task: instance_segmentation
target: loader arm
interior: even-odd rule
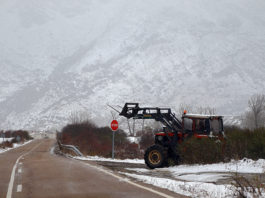
[[[172,132],[176,133],[181,130],[182,130],[182,125],[180,120],[176,118],[176,116],[172,113],[170,108],[146,107],[139,107],[139,103],[125,103],[125,104],[119,116],[123,116],[129,119],[131,118],[136,119],[153,119],[160,122],[165,126],[171,130]]]

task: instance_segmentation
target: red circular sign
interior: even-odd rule
[[[111,123],[111,128],[114,132],[115,131],[118,129],[118,121],[117,120],[113,120]]]

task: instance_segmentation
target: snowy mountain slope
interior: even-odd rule
[[[75,111],[87,111],[101,125],[107,124],[111,117],[105,103],[122,105],[127,101],[136,101],[151,105],[164,106],[169,106],[177,109],[180,103],[186,103],[198,105],[207,105],[216,107],[219,113],[236,115],[245,110],[250,94],[265,92],[265,16],[264,12],[265,2],[261,0],[226,0],[222,1],[202,0],[196,1],[190,0],[146,1],[98,0],[78,0],[74,1],[52,0],[43,1],[39,0],[1,0],[0,5],[0,22],[1,26],[0,37],[0,128],[50,129],[59,127],[66,123],[71,112]]]

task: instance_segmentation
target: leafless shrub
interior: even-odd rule
[[[246,158],[256,160],[265,158],[265,129],[262,128],[251,131],[247,129],[243,129],[234,127],[225,128],[227,138],[220,142],[213,139],[208,138],[202,139],[192,138],[188,138],[178,145],[182,163],[192,164],[197,163],[205,164],[222,162],[226,161],[230,161],[232,159],[241,159]]]
[[[0,137],[10,138],[14,138],[10,141],[5,141],[0,144],[0,147],[3,148],[9,147],[13,147],[13,143],[23,142],[27,140],[33,139],[29,134],[29,132],[24,130],[13,130],[3,131],[4,130],[0,131]]]
[[[214,115],[216,113],[216,109],[208,106],[204,107],[201,106],[196,108],[196,113],[201,114]]]
[[[90,121],[88,120],[85,122],[77,123],[73,124],[69,124],[63,128],[61,132],[57,134],[57,138],[64,144],[68,144],[78,146],[80,151],[85,155],[89,155],[93,156],[94,155],[106,157],[111,157],[112,143],[112,130],[108,127],[98,127]],[[138,158],[140,153],[139,149],[137,144],[131,143],[127,140],[125,131],[120,130],[115,131],[115,157],[123,159],[124,158]],[[66,153],[71,154],[69,151],[65,151]]]
[[[6,141],[0,144],[0,148],[7,148],[5,147],[12,148],[13,147],[13,143],[8,141]]]
[[[140,148],[144,150],[148,148],[150,146],[154,144],[154,130],[150,127],[145,127],[144,130],[140,131],[137,132],[137,136],[140,137],[140,141],[139,142]]]
[[[188,113],[196,113],[201,114],[214,115],[216,113],[216,109],[212,107],[208,106],[193,106],[189,104],[185,104],[183,103],[179,105],[178,112],[178,116],[181,117],[185,109]]]
[[[179,106],[178,111],[178,113],[177,113],[180,118],[183,114],[184,110],[186,110],[188,112],[193,112],[194,107],[191,105],[183,103],[182,102]]]
[[[91,123],[91,117],[89,113],[85,111],[81,111],[83,112],[72,112],[69,117],[69,123],[72,124],[87,123]]]
[[[235,187],[234,196],[236,196],[239,198],[244,198],[251,197],[255,198],[264,197],[265,195],[265,185],[262,183],[260,178],[258,177],[254,177],[250,179],[245,178],[247,177],[240,176],[237,174],[236,174],[232,177],[233,181],[233,186]]]

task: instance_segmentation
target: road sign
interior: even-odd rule
[[[114,131],[118,130],[118,121],[117,120],[113,120],[111,123],[111,129]]]
[[[115,153],[114,148],[114,144],[115,140],[114,142],[115,136],[115,135],[114,131],[118,130],[118,121],[117,120],[113,120],[111,123],[111,128],[113,132],[113,136],[112,141],[113,139],[112,144],[112,159],[114,159],[114,151]]]

